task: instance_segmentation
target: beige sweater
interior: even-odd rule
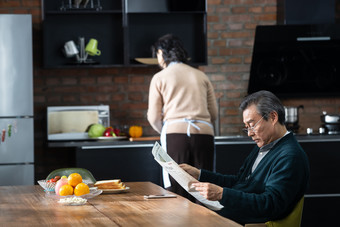
[[[160,134],[164,120],[170,123],[167,128],[167,133],[186,133],[188,123],[182,122],[171,124],[171,121],[185,118],[205,121],[213,124],[217,117],[217,105],[213,87],[207,76],[201,71],[185,64],[180,63],[178,64],[173,64],[154,75],[150,83],[148,113],[148,120],[152,127]],[[195,127],[191,127],[190,133],[197,134],[205,134],[214,135],[214,130],[206,124],[197,122],[196,125],[201,128],[198,131]]]

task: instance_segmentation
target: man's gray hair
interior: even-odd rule
[[[254,104],[256,105],[257,112],[267,120],[270,113],[274,111],[278,114],[278,122],[283,125],[285,124],[285,112],[284,107],[279,99],[273,93],[269,91],[262,90],[257,92],[256,92],[249,95],[244,98],[239,107],[239,108],[242,112],[250,106]]]

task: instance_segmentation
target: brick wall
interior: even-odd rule
[[[242,119],[239,113],[238,108],[239,103],[246,94],[248,82],[254,35],[256,25],[272,24],[276,24],[276,0],[261,0],[257,1],[251,0],[214,0],[208,2],[208,47],[209,62],[208,66],[201,67],[209,76],[215,87],[216,93],[220,96],[221,132],[222,135],[231,134],[239,134],[242,122]]]
[[[52,149],[47,149],[45,144],[46,134],[46,107],[60,105],[89,105],[106,104],[110,105],[112,125],[138,124],[143,126],[144,135],[156,135],[149,125],[146,119],[148,87],[153,74],[160,70],[156,67],[88,69],[42,69],[42,49],[41,0],[1,0],[0,5],[0,13],[10,13],[19,14],[28,13],[33,15],[34,63],[34,92],[35,126],[35,148],[37,163],[47,161],[51,156]],[[220,97],[221,135],[234,134],[239,134],[242,126],[242,119],[237,107],[246,93],[248,82],[255,28],[258,25],[267,25],[276,24],[276,0],[208,0],[208,65],[200,67],[210,78],[216,90],[216,94]],[[284,105],[298,106],[302,104],[306,107],[300,111],[300,132],[305,132],[307,127],[311,127],[317,130],[320,125],[320,115],[323,109],[330,113],[340,113],[340,98],[311,98],[309,99],[291,99],[283,100]],[[57,159],[61,153],[55,153],[53,158]],[[64,157],[70,155],[66,153]]]

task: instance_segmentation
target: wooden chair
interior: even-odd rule
[[[286,217],[282,219],[273,221],[269,221],[265,223],[247,224],[246,223],[245,227],[300,227],[301,223],[303,208],[304,201],[304,197],[302,197],[298,203],[296,205],[291,213]]]

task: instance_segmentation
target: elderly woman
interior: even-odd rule
[[[176,163],[188,163],[198,168],[213,169],[214,147],[214,133],[213,124],[217,116],[217,107],[215,95],[213,87],[207,76],[201,71],[186,64],[188,57],[180,39],[170,34],[160,37],[153,47],[153,51],[157,56],[158,62],[162,70],[153,76],[150,84],[148,114],[148,120],[154,130],[161,134],[161,140],[162,146]],[[174,180],[170,178],[171,184],[171,188],[166,174],[164,174],[164,187],[178,194],[188,197],[187,192],[178,185]]]

